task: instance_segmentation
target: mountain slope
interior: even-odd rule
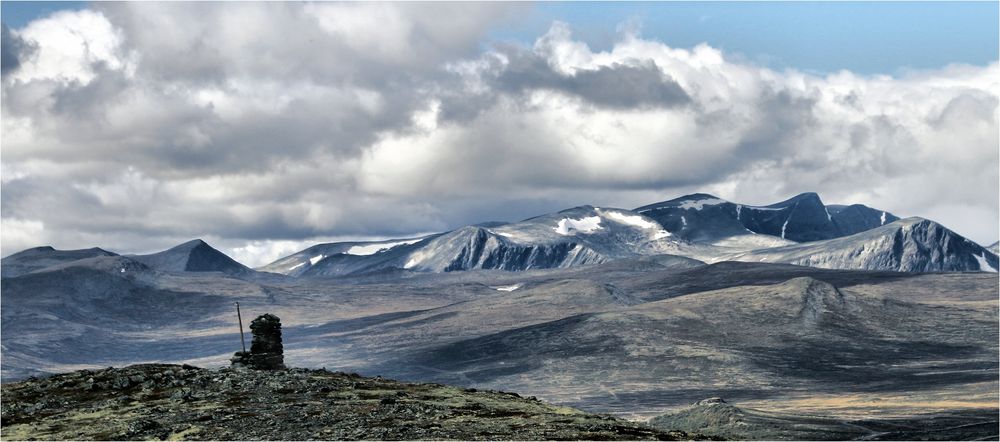
[[[850,236],[827,240],[752,251],[731,256],[733,260],[792,264],[823,268],[875,270],[889,270],[906,272],[959,271],[996,271],[998,267],[998,256],[975,243],[932,221],[913,217]]]
[[[816,193],[804,193],[781,202],[765,206],[753,206],[729,202],[712,195],[699,193],[637,208],[635,212],[651,217],[681,238],[697,242],[710,242],[737,235],[744,235],[749,232],[774,236],[798,242],[822,240],[850,235],[900,219],[889,213],[858,204],[847,206],[825,206]]]
[[[16,277],[2,279],[2,293],[0,309],[3,344],[2,376],[9,379],[41,372],[49,372],[77,364],[94,364],[115,361],[142,361],[154,357],[167,359],[196,357],[218,353],[214,347],[205,345],[213,337],[201,338],[199,342],[163,339],[168,334],[187,331],[195,324],[203,328],[212,323],[210,317],[229,311],[232,304],[198,281],[185,287],[191,291],[180,291],[161,286],[161,274],[134,259],[122,256],[99,256],[61,264]],[[152,337],[142,335],[156,330]],[[234,281],[227,278],[215,279]]]
[[[416,243],[425,238],[410,238],[397,240],[375,241],[344,242],[317,244],[294,254],[283,257],[256,270],[293,276],[300,276],[310,269],[324,258],[340,254],[356,256],[368,256],[385,253],[396,247]]]
[[[965,306],[913,303],[841,289],[812,278],[796,278],[780,284],[755,287],[744,286],[687,295],[608,312],[580,315],[450,343],[429,351],[423,350],[385,365],[425,371],[422,378],[461,383],[471,380],[480,385],[505,385],[537,393],[543,397],[584,407],[598,403],[603,408],[633,409],[640,403],[649,408],[662,404],[667,406],[719,395],[736,398],[773,396],[810,389],[811,393],[836,394],[887,391],[912,391],[917,384],[924,388],[945,387],[964,382],[990,382],[996,376],[996,312],[990,304],[974,311]]]
[[[202,240],[196,239],[154,254],[130,256],[135,260],[159,271],[178,272],[221,272],[233,276],[249,276],[255,274],[253,270],[239,263],[223,253],[215,249]]]
[[[95,248],[75,250],[57,250],[48,245],[29,249],[13,254],[0,260],[0,275],[5,278],[14,277],[55,265],[82,259],[100,256],[116,256],[116,254],[99,248]]]

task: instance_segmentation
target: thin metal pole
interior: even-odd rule
[[[241,343],[243,351],[243,353],[246,353],[245,341],[244,336],[242,325],[242,321],[240,312],[239,303],[235,302],[238,318],[240,330]]]

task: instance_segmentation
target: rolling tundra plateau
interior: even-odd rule
[[[186,363],[206,367],[224,366],[241,345],[233,303],[238,301],[245,315],[276,314],[284,325],[285,362],[290,366],[338,370],[397,379],[512,391],[592,412],[608,413],[694,433],[739,438],[996,438],[998,398],[998,255],[931,220],[904,217],[861,205],[829,206],[811,192],[769,206],[748,206],[700,193],[631,210],[584,206],[516,222],[474,225],[439,234],[385,241],[319,244],[252,270],[197,239],[153,255],[121,255],[97,248],[67,251],[38,246],[2,260],[2,373],[5,381],[79,369],[153,362]]]

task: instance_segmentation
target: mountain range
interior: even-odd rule
[[[932,221],[919,218],[902,219],[888,212],[861,205],[825,205],[816,193],[805,193],[772,205],[756,206],[734,203],[701,192],[631,210],[582,206],[513,223],[466,226],[449,232],[424,237],[382,241],[319,244],[280,259],[257,270],[293,276],[341,276],[393,270],[417,272],[445,272],[482,269],[517,271],[601,263],[623,258],[668,254],[686,257],[710,263],[728,260],[777,262],[825,268],[883,270],[911,272],[946,271],[997,271],[997,254]]]
[[[1,373],[5,381],[79,369],[153,362],[184,363],[206,367],[224,366],[241,344],[232,302],[239,302],[245,319],[267,312],[281,317],[286,365],[324,368],[409,380],[513,391],[585,410],[641,419],[682,410],[700,400],[719,395],[738,407],[798,425],[788,414],[828,417],[856,429],[857,416],[916,416],[905,423],[916,432],[940,415],[959,426],[977,424],[997,406],[998,283],[996,254],[928,219],[906,218],[863,206],[826,206],[812,193],[768,206],[737,205],[704,193],[633,209],[582,206],[513,223],[484,223],[437,234],[393,240],[318,244],[257,269],[247,268],[199,239],[149,255],[121,255],[98,248],[66,251],[41,246],[0,259]],[[747,437],[739,423],[716,428],[721,434]],[[772,425],[769,417],[746,412],[755,425]],[[777,430],[760,431],[763,438],[792,433]],[[702,424],[684,415],[670,421]]]
[[[705,262],[738,261],[782,263],[834,269],[884,270],[910,272],[959,271],[996,271],[1000,266],[996,251],[973,242],[935,222],[917,217],[902,219],[889,212],[860,205],[825,205],[816,193],[804,193],[776,204],[757,206],[733,203],[702,192],[632,209],[581,206],[512,223],[497,222],[472,225],[429,236],[378,241],[320,243],[256,269],[246,267],[201,240],[193,240],[156,254],[128,256],[156,270],[170,272],[220,272],[234,277],[249,278],[275,274],[297,277],[333,277],[381,272],[432,273],[489,269],[512,271],[580,266],[642,256],[673,255]],[[29,249],[3,258],[1,276],[12,277],[85,258],[117,255],[99,248],[62,251],[47,246]]]

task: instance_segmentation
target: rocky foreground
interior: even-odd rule
[[[2,385],[2,440],[55,440],[108,439],[115,440],[184,439],[211,440],[412,439],[617,440],[675,440],[700,438],[683,432],[662,430],[606,416],[588,414],[571,408],[555,406],[511,393],[458,388],[435,384],[413,384],[321,370],[297,369],[258,371],[243,369],[210,370],[184,365],[144,364],[115,369],[87,370]]]

